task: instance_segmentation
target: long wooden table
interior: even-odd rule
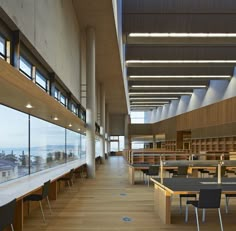
[[[23,229],[24,208],[23,203],[23,199],[24,197],[41,188],[44,182],[51,180],[49,195],[50,200],[56,200],[57,196],[57,179],[65,175],[73,168],[78,168],[85,164],[85,159],[81,159],[63,164],[56,167],[52,168],[29,175],[13,180],[0,184],[0,206],[1,206],[16,198],[17,199],[15,216],[14,227],[16,231],[22,231]]]
[[[220,184],[217,183],[217,178],[164,178],[162,184],[160,178],[150,178],[154,183],[154,204],[156,213],[164,224],[171,224],[171,195],[188,194],[199,193],[200,189],[208,188],[221,188],[223,194],[228,193],[232,194],[236,194],[236,178],[222,178],[222,183]]]

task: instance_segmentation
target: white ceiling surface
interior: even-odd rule
[[[126,101],[124,84],[122,74],[119,50],[114,16],[113,11],[112,0],[74,0],[75,8],[78,16],[79,22],[81,29],[86,29],[86,27],[91,26],[95,28],[96,44],[96,80],[104,85],[105,92],[106,96],[106,102],[108,105],[109,113],[114,114],[127,114],[128,110]]]

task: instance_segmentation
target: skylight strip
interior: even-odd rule
[[[130,100],[132,101],[139,100],[176,100],[180,98],[176,97],[136,97],[132,98],[131,96]]]
[[[133,85],[130,87],[135,88],[205,88],[208,86],[204,85]]]
[[[236,37],[236,33],[129,33],[128,37],[171,37],[190,38],[188,37],[193,38],[227,38],[231,37],[234,38]]]
[[[134,75],[129,76],[130,79],[149,78],[150,80],[151,78],[155,79],[159,79],[157,78],[162,79],[174,78],[178,79],[176,78],[184,79],[197,78],[195,79],[204,78],[214,79],[223,78],[231,78],[231,76],[229,75],[170,75],[166,76],[162,75],[138,75],[140,76]]]
[[[194,93],[192,92],[129,92],[129,95],[191,95]]]
[[[236,63],[236,60],[128,60],[127,59],[126,64],[132,64],[147,63],[151,64],[154,63],[152,64],[159,63],[190,63],[188,64],[193,63]]]

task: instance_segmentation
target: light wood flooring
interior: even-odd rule
[[[129,185],[128,180],[128,172],[127,165],[123,157],[109,157],[105,164],[98,167],[96,174],[96,179],[76,179],[71,190],[65,189],[58,195],[58,199],[51,202],[53,213],[51,216],[45,203],[44,208],[47,221],[45,225],[42,219],[41,214],[39,209],[32,212],[24,221],[24,231],[104,231],[144,231],[173,230],[177,231],[188,230],[196,230],[194,210],[190,207],[189,221],[186,225],[184,222],[184,212],[180,214],[178,205],[179,202],[178,197],[173,198],[172,202],[174,205],[172,210],[173,214],[173,224],[169,225],[163,225],[154,212],[153,201],[153,185],[151,184],[149,188],[143,183],[141,174],[137,172],[136,177],[141,181],[135,185]],[[222,218],[225,231],[236,231],[236,199],[232,199],[230,203],[230,212],[226,215],[224,209],[224,198],[222,195]],[[213,230],[215,231],[220,230],[218,216],[216,209],[206,213],[206,221],[203,225],[200,221],[200,229],[206,231]]]

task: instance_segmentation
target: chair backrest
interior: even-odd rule
[[[178,168],[177,175],[187,175],[188,167],[189,166],[179,166]]]
[[[221,189],[200,189],[199,200],[198,208],[220,208],[221,193]]]
[[[154,175],[152,176],[156,175],[159,175],[159,166],[149,166],[148,173],[148,175]]]
[[[13,200],[4,205],[0,207],[0,229],[1,231],[6,227],[11,224],[13,224],[14,218],[15,209],[16,203],[16,199]]]
[[[49,179],[47,182],[46,181],[42,187],[42,198],[44,198],[48,196],[50,185],[51,181]]]

